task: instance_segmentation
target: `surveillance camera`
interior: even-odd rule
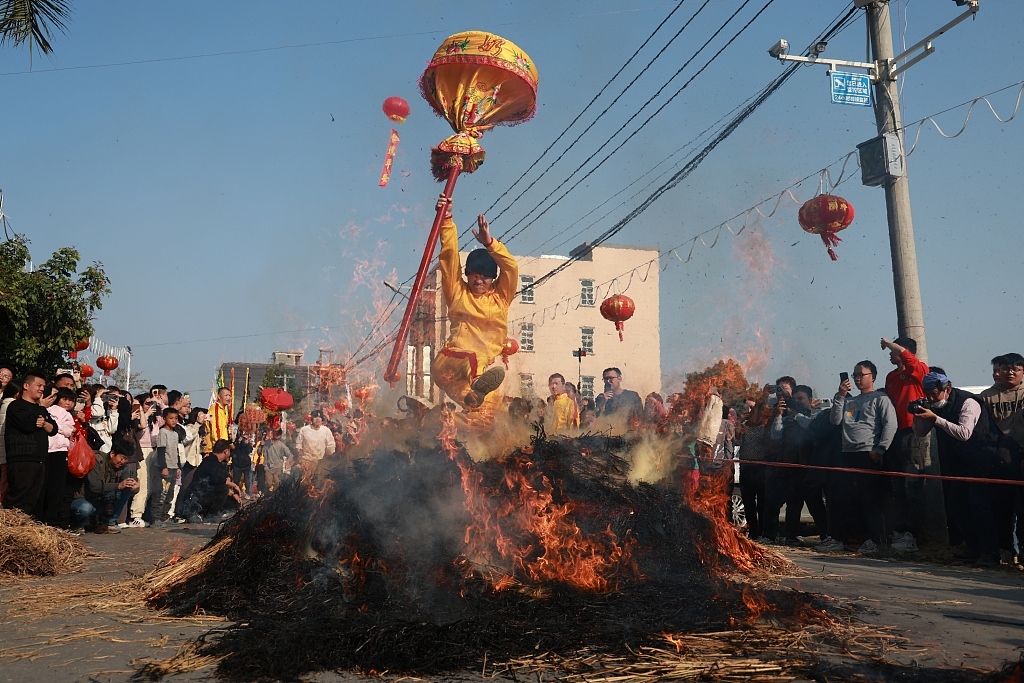
[[[825,52],[827,48],[827,41],[818,41],[813,47],[813,51],[817,56]]]
[[[784,39],[781,39],[771,47],[768,52],[773,58],[779,58],[788,53],[789,45],[788,41]]]

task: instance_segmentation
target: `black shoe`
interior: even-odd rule
[[[472,385],[472,389],[478,402],[482,403],[484,397],[499,388],[503,381],[505,376],[505,371],[500,367],[496,366],[488,369],[475,380]]]
[[[977,568],[995,568],[1000,566],[1000,561],[997,559],[987,555],[980,555],[977,560],[973,562],[971,566]]]

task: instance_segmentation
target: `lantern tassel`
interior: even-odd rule
[[[819,235],[826,246],[830,257],[832,261],[837,261],[838,257],[834,249],[842,241],[835,232],[824,232]]]
[[[619,335],[620,342],[624,341],[623,333],[624,329],[624,322],[616,322],[615,325],[618,332],[618,337]]]
[[[508,356],[504,354],[502,354],[502,358],[506,372],[507,370],[508,372],[509,368]]]

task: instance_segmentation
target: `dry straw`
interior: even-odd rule
[[[18,510],[0,509],[0,577],[7,575],[23,576],[27,575],[52,576],[83,570],[88,551],[78,540],[65,531],[48,526],[37,525],[31,517]]]

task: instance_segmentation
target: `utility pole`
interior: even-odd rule
[[[917,341],[917,357],[927,364],[928,359],[922,301],[918,271],[908,179],[906,173],[906,157],[896,76],[892,73],[895,66],[889,4],[887,0],[873,2],[866,7],[867,20],[873,59],[878,66],[878,79],[874,85],[874,108],[878,135],[890,133],[899,136],[903,162],[903,175],[891,178],[884,183],[885,198],[890,241],[898,330],[900,335]]]
[[[879,138],[860,144],[863,182],[868,185],[884,185],[899,335],[917,340],[917,357],[927,363],[927,349],[909,193],[897,79],[900,74],[935,52],[934,40],[979,11],[979,0],[954,0],[955,5],[968,8],[963,13],[898,55],[894,55],[889,0],[854,0],[855,7],[865,9],[873,62],[857,62],[824,57],[828,42],[822,41],[809,47],[804,55],[789,55],[789,41],[781,39],[767,51],[778,60],[828,66],[833,78],[833,103],[873,105]],[[844,78],[851,76],[864,80],[864,84],[849,97],[837,91]],[[866,70],[869,76],[837,72],[839,66]],[[867,79],[874,83],[874,102],[867,101]],[[891,140],[895,149],[887,149]]]

